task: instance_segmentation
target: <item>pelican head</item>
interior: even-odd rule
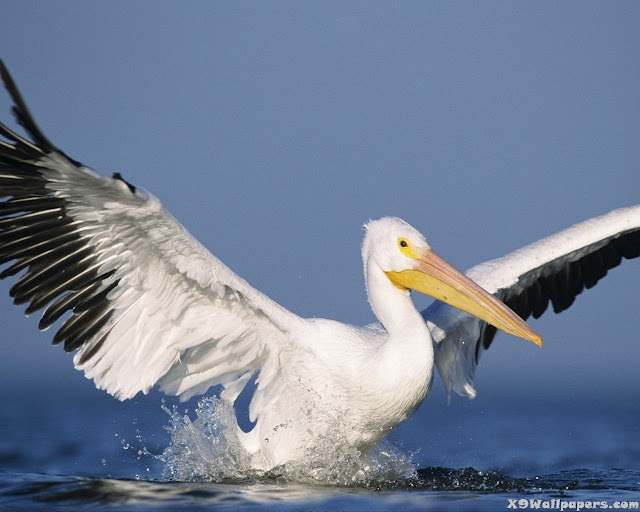
[[[460,309],[510,334],[532,341],[538,345],[542,344],[541,337],[537,334],[515,313],[503,303],[435,254],[421,233],[403,220],[393,217],[387,217],[365,224],[366,234],[363,244],[363,257],[366,275],[368,263],[374,262],[397,289],[408,294],[411,289],[435,298]]]

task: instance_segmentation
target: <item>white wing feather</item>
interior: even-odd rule
[[[229,385],[239,377],[258,369],[265,351],[278,351],[279,344],[286,343],[287,330],[298,318],[252,288],[197,242],[161,205],[153,196],[139,198],[127,191],[124,182],[115,182],[119,190],[115,191],[114,181],[87,175],[89,183],[80,190],[81,173],[77,172],[72,185],[61,181],[55,186],[63,198],[69,189],[81,193],[69,209],[72,216],[92,225],[91,243],[100,250],[106,263],[104,271],[117,267],[116,276],[121,276],[119,284],[111,293],[116,318],[101,352],[82,365],[78,364],[87,346],[83,347],[75,357],[76,364],[99,386],[122,399],[131,397],[140,391],[145,393],[162,377],[161,390],[187,399],[215,384]],[[272,342],[271,347],[264,346],[267,340]]]
[[[488,291],[504,301],[525,319],[533,312],[536,318],[543,313],[549,300],[553,301],[554,309],[559,312],[567,308],[584,286],[590,287],[610,269],[619,263],[621,257],[632,258],[640,255],[640,206],[619,209],[602,216],[585,221],[515,251],[503,257],[480,264],[469,269],[466,274]],[[452,389],[462,396],[473,398],[476,393],[473,387],[473,380],[480,350],[490,343],[494,333],[487,330],[487,324],[437,300],[422,312],[434,339],[436,364],[448,392]],[[563,281],[556,286],[553,281],[558,279]],[[578,286],[572,290],[569,281]]]
[[[88,251],[102,291],[110,287],[97,314],[109,319],[99,330],[67,348],[79,348],[74,360],[75,366],[102,388],[120,399],[127,399],[158,384],[164,392],[186,399],[218,383],[226,387],[226,398],[235,399],[250,373],[259,369],[265,360],[277,365],[278,357],[268,357],[289,343],[288,330],[302,320],[251,287],[206,250],[166,211],[155,197],[131,186],[122,180],[102,177],[70,160],[61,153],[34,151],[28,167],[13,154],[2,158],[4,174],[9,178],[26,180],[23,175],[31,168],[45,184],[46,196],[40,190],[33,198],[62,205],[57,221],[69,222],[84,251]],[[60,273],[49,285],[38,284],[27,298],[32,302],[54,289],[72,268],[62,266]],[[82,292],[72,288],[60,292],[63,298]],[[86,312],[86,308],[74,308],[71,319]],[[64,252],[55,264],[61,265],[71,257]],[[15,238],[15,226],[10,225],[6,236]],[[39,270],[34,265],[25,276]],[[22,216],[5,218],[10,223]],[[4,203],[12,207],[14,198]],[[36,234],[46,238],[46,230]]]

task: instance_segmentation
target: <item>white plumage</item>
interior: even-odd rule
[[[304,457],[318,439],[332,440],[336,451],[346,444],[367,451],[416,410],[430,389],[435,361],[447,388],[471,397],[475,394],[472,385],[479,349],[488,346],[497,328],[539,343],[539,337],[511,310],[438,258],[418,231],[400,219],[386,218],[367,223],[362,253],[368,299],[380,323],[361,328],[323,319],[303,319],[280,306],[245,282],[205,249],[151,195],[126,182],[120,175],[104,178],[71,159],[52,145],[36,125],[2,63],[1,74],[16,106],[13,112],[32,140],[26,140],[0,123],[0,133],[8,140],[0,145],[0,244],[0,263],[14,262],[0,274],[3,278],[24,272],[10,291],[16,305],[28,303],[27,314],[46,306],[40,325],[45,330],[67,314],[53,341],[75,351],[74,364],[101,388],[122,400],[157,386],[165,392],[186,399],[221,384],[223,399],[233,403],[253,375],[257,376],[249,417],[257,423],[251,432],[238,434],[253,468],[265,470]],[[538,314],[550,299],[559,310],[568,305],[584,285],[591,285],[622,258],[640,254],[640,207],[634,207],[583,223],[501,258],[470,269],[469,276],[524,317]],[[451,303],[475,316],[439,301],[420,314],[411,302],[410,287]],[[566,288],[554,280],[559,276],[567,282]]]

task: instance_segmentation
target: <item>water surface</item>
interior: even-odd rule
[[[189,427],[200,442],[208,436],[201,428],[203,417],[196,414],[197,401],[182,405],[167,400],[164,409],[177,408],[173,419],[165,412],[158,393],[122,404],[94,390],[56,397],[35,391],[19,396],[3,393],[3,419],[0,429],[0,510],[84,510],[88,507],[112,510],[198,510],[208,506],[220,510],[253,509],[288,510],[442,510],[506,510],[510,499],[628,501],[640,501],[640,436],[636,404],[610,399],[611,414],[595,414],[590,404],[577,403],[569,410],[567,401],[556,405],[549,397],[541,408],[533,399],[515,403],[503,402],[477,409],[473,402],[455,401],[448,408],[441,399],[429,399],[413,421],[401,428],[386,447],[391,455],[376,469],[355,480],[293,481],[291,474],[272,474],[260,477],[229,478],[216,482],[186,459],[184,450],[171,452],[172,438],[188,445],[175,431]]]

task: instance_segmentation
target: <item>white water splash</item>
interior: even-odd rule
[[[308,482],[335,485],[369,485],[410,479],[416,477],[416,468],[411,460],[412,456],[403,453],[388,443],[382,443],[372,452],[363,454],[354,447],[335,448],[346,443],[336,443],[335,433],[329,438],[317,438],[312,448],[307,449],[306,458],[285,464],[265,473],[251,469],[250,458],[239,441],[235,412],[230,404],[216,397],[208,397],[200,400],[195,411],[196,416],[193,420],[186,413],[180,414],[175,406],[172,411],[163,406],[170,417],[170,424],[167,428],[171,436],[171,444],[159,458],[165,463],[163,477],[170,480],[189,481],[239,481],[283,478],[287,481]]]

